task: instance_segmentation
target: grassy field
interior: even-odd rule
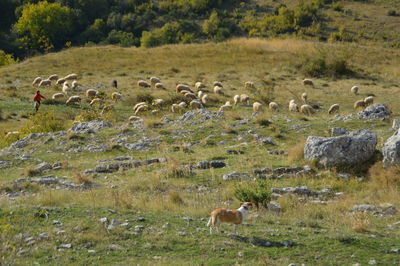
[[[108,47],[73,48],[28,59],[20,63],[0,69],[1,109],[0,134],[19,130],[21,138],[39,129],[47,132],[50,126],[58,130],[70,128],[74,120],[103,119],[114,125],[92,134],[58,136],[53,141],[46,136],[21,149],[0,151],[0,160],[11,162],[0,170],[0,256],[5,263],[26,264],[147,264],[202,264],[287,265],[291,263],[311,265],[365,265],[374,260],[381,265],[399,265],[400,257],[393,249],[400,248],[399,213],[383,217],[367,213],[355,214],[349,213],[355,204],[391,204],[398,210],[400,206],[400,176],[397,169],[383,169],[381,162],[376,162],[368,171],[356,173],[348,180],[338,177],[339,169],[318,169],[310,176],[266,180],[267,187],[307,186],[314,190],[329,188],[336,192],[344,192],[343,196],[320,203],[294,196],[284,196],[275,201],[283,208],[279,214],[261,207],[252,211],[247,225],[240,228],[238,236],[233,235],[233,226],[223,225],[224,233],[210,235],[206,224],[209,213],[216,207],[237,208],[239,200],[235,196],[235,191],[242,186],[256,187],[260,181],[223,181],[222,175],[232,172],[251,173],[254,168],[313,165],[303,160],[302,151],[306,138],[311,135],[330,136],[330,128],[343,127],[349,130],[370,129],[378,133],[378,151],[391,134],[391,121],[364,121],[354,117],[346,120],[339,118],[356,113],[352,103],[373,94],[376,102],[387,104],[393,112],[391,119],[399,116],[400,104],[396,96],[400,93],[400,50],[379,45],[329,44],[290,39],[281,40],[235,39],[224,43],[218,43],[165,46],[153,49]],[[220,118],[197,124],[165,123],[164,115],[174,121],[183,114],[170,113],[170,104],[162,108],[158,114],[143,113],[144,128],[136,128],[126,124],[128,117],[133,115],[132,107],[144,97],[162,98],[170,103],[181,102],[175,91],[176,83],[186,83],[192,87],[196,81],[205,82],[211,100],[206,109],[214,111],[236,94],[247,93],[253,101],[260,101],[265,105],[272,100],[280,104],[280,111],[274,113],[267,109],[261,116],[253,117],[251,106],[237,106]],[[36,116],[31,116],[33,109],[31,98],[36,90],[30,83],[37,76],[46,77],[54,73],[62,76],[76,72],[84,90],[74,92],[83,98],[82,106],[68,106],[48,100]],[[36,174],[31,171],[38,162],[61,163],[61,169],[47,172],[77,183],[93,183],[95,187],[85,190],[69,190],[26,184],[21,188],[12,187],[10,181]],[[129,156],[136,160],[165,157],[167,162],[104,174],[82,175],[82,171],[95,168],[99,161],[112,159],[118,156]],[[345,61],[348,71],[343,75],[324,75],[313,79],[315,87],[302,85],[302,80],[309,77],[304,70],[313,59],[322,57],[329,62]],[[319,106],[316,115],[309,117],[287,111],[287,105],[292,98],[301,103],[300,94],[307,92],[311,104]],[[104,96],[107,104],[113,104],[115,110],[102,116],[97,108],[90,107],[84,92],[90,88],[97,88]],[[206,160],[224,160],[226,168],[195,170],[193,175],[178,167]],[[145,138],[155,139],[158,143],[143,151],[128,150],[116,144],[120,140],[135,144]],[[159,76],[167,89],[139,88],[136,81]],[[128,224],[108,230],[99,220],[104,217]],[[72,151],[90,145],[106,145],[101,152]],[[223,83],[224,96],[212,93],[212,82],[217,80]],[[276,145],[259,144],[253,133],[273,139]],[[340,104],[340,116],[328,115],[327,109],[334,103]],[[53,86],[40,90],[48,99],[61,88]],[[109,97],[116,90],[125,96],[121,102],[113,103]],[[5,148],[17,139],[1,138],[0,144]],[[24,190],[18,198],[7,197],[6,192]],[[244,89],[245,81],[254,81],[256,89]],[[360,87],[360,95],[350,94],[350,88],[355,85]],[[111,89],[111,79],[118,80],[118,89]],[[243,154],[229,154],[228,149],[240,149]],[[284,155],[273,155],[268,152],[283,150]],[[19,155],[32,156],[21,160]],[[62,249],[61,244],[72,244]],[[247,145],[228,148],[243,143]]]

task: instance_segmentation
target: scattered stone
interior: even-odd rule
[[[144,222],[147,220],[143,217],[140,217],[136,220],[139,222]]]
[[[389,253],[400,254],[400,248],[392,248],[389,252]]]
[[[188,233],[183,231],[179,231],[178,234],[180,236],[187,236],[188,234]]]
[[[94,121],[87,122],[83,122],[75,124],[69,131],[70,131],[76,134],[89,133],[95,133],[102,129],[103,128],[107,127],[111,127],[112,125],[111,123],[103,121],[93,120]]]
[[[332,128],[331,131],[331,136],[333,137],[347,134],[349,132],[344,128]]]
[[[222,168],[226,166],[226,163],[222,161],[212,160],[214,161],[210,161],[210,168]]]
[[[393,120],[392,129],[396,130],[399,130],[400,128],[400,119],[395,119]]]
[[[382,150],[383,158],[383,163],[385,167],[388,167],[392,165],[400,165],[400,130],[397,130],[392,136],[388,138],[384,145]]]
[[[69,244],[62,244],[58,246],[57,245],[57,249],[68,249],[72,248],[72,244],[68,243]]]
[[[372,260],[369,260],[368,264],[371,265],[376,265],[377,263],[375,259],[370,259]]]
[[[95,250],[94,250],[88,250],[88,253],[92,255],[97,253],[96,252]]]
[[[362,111],[358,113],[358,117],[361,119],[370,119],[368,120],[380,119],[384,120],[388,119],[391,113],[391,112],[388,107],[384,104],[380,103],[376,103],[369,106]]]
[[[52,224],[53,222],[53,225],[59,226],[59,227],[63,226],[63,223],[57,220],[53,220]]]
[[[299,187],[293,187],[277,188],[273,188],[271,189],[272,193],[276,193],[281,195],[290,193],[309,197],[321,197],[319,196],[326,197],[333,196],[334,194],[332,190],[330,189],[323,189],[319,191],[310,190],[307,186],[301,186]]]
[[[38,183],[36,184],[47,186],[55,186],[56,188],[75,189],[84,189],[89,188],[95,186],[95,184],[87,184],[89,183],[78,184],[71,182],[64,178],[59,178],[54,175],[47,175],[49,176],[45,176],[34,178],[20,178],[13,182],[11,183],[18,185],[27,182]]]
[[[107,224],[108,222],[108,218],[107,217],[103,217],[102,219],[101,217],[99,221],[103,224]]]
[[[40,173],[42,173],[46,171],[48,171],[52,169],[52,166],[50,164],[46,162],[43,162],[39,164],[34,167],[34,170]]]
[[[112,219],[110,224],[108,225],[107,230],[111,230],[115,229],[119,224],[120,226],[120,222],[116,219]]]
[[[268,137],[261,137],[263,138],[258,138],[257,141],[257,143],[272,145],[276,145],[276,144],[273,140],[272,138]]]
[[[286,154],[284,150],[272,150],[267,152],[269,153],[267,154],[271,155],[275,155],[277,156],[284,155]]]
[[[222,168],[226,166],[225,162],[221,161],[214,160],[212,161],[201,161],[196,164],[195,167],[199,169],[203,169],[218,168]]]
[[[167,161],[166,158],[152,158],[154,159],[149,159],[141,161],[136,160],[134,161],[129,161],[115,162],[108,164],[101,165],[97,165],[95,168],[95,172],[100,173],[109,173],[116,172],[120,170],[124,171],[144,165],[150,165],[156,163],[163,163]]]
[[[383,217],[393,215],[397,213],[397,209],[392,204],[386,203],[384,204],[379,205],[381,206],[377,206],[369,204],[364,204],[354,205],[351,211],[351,213],[364,212],[368,212],[374,214],[372,215]]]
[[[232,180],[236,180],[251,179],[251,176],[246,173],[232,172],[224,175],[223,176],[223,180],[226,181]]]
[[[119,245],[115,244],[112,244],[108,246],[108,249],[112,251],[118,251],[123,250],[123,247]]]
[[[377,142],[377,134],[369,130],[361,130],[355,131],[342,136],[328,138],[324,137],[308,136],[304,149],[304,158],[307,160],[316,160],[319,166],[327,167],[341,165],[355,165],[363,163],[369,160],[373,156]]]
[[[239,154],[244,154],[244,151],[240,150],[227,150],[227,153],[230,154],[236,154],[234,155]]]
[[[274,202],[270,202],[267,206],[268,210],[275,212],[280,213],[282,209],[280,205],[278,203]]]
[[[49,239],[49,234],[47,233],[41,233],[40,232],[39,237],[41,240],[45,240]]]
[[[338,177],[342,179],[349,180],[350,179],[352,175],[348,173],[340,173],[339,172]]]
[[[142,232],[144,230],[144,226],[140,225],[136,225],[135,227],[135,231],[138,232]]]
[[[168,223],[166,223],[161,227],[164,229],[170,228],[171,227],[170,223],[166,222]]]

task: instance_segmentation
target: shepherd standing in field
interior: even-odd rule
[[[34,96],[33,98],[34,102],[35,113],[36,112],[37,112],[41,104],[41,99],[45,99],[45,97],[41,95],[39,89]]]

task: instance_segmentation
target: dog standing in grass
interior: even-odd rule
[[[210,234],[212,234],[212,229],[215,228],[219,233],[219,229],[218,226],[222,223],[230,223],[234,224],[235,228],[235,234],[237,231],[237,226],[244,223],[245,220],[249,212],[249,210],[254,204],[251,202],[241,202],[239,208],[235,210],[231,210],[223,208],[215,209],[215,210],[211,212],[211,215],[207,225],[208,226],[210,227]]]

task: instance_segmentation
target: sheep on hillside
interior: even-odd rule
[[[185,102],[180,102],[178,105],[182,108],[186,108],[187,107],[187,103]]]
[[[240,101],[240,95],[234,95],[233,99],[234,101],[234,106],[236,106]]]
[[[189,106],[193,109],[201,109],[202,107],[202,103],[198,100],[192,100],[189,105],[191,105]]]
[[[66,79],[65,78],[61,78],[56,81],[56,85],[63,85],[66,81]]]
[[[156,77],[150,77],[150,79],[149,79],[152,84],[160,83],[161,82],[160,78]]]
[[[289,103],[289,111],[292,112],[299,112],[299,108],[297,104],[296,105],[295,100],[291,100]]]
[[[222,87],[216,86],[214,88],[214,92],[215,94],[224,95],[223,90],[222,92]]]
[[[47,80],[43,80],[39,83],[39,87],[51,86],[51,80],[45,79]]]
[[[368,96],[370,97],[366,97],[364,100],[365,104],[365,106],[369,106],[369,105],[373,104],[374,100],[374,97],[372,96]]]
[[[218,86],[222,88],[223,88],[223,87],[222,83],[218,81],[214,81],[213,83],[213,87]]]
[[[191,100],[197,99],[197,96],[193,93],[189,92],[184,95],[186,99],[187,98]]]
[[[166,87],[162,84],[164,83],[156,83],[155,86],[155,88],[160,89],[166,89]]]
[[[65,98],[65,94],[63,93],[56,93],[52,95],[52,99],[57,101]]]
[[[135,114],[135,115],[141,112],[147,111],[149,108],[150,107],[146,104],[142,105],[141,105],[136,109]]]
[[[90,106],[99,105],[99,106],[103,104],[104,102],[102,99],[98,98],[94,98],[89,104]]]
[[[140,117],[136,116],[130,116],[128,119],[129,122],[139,121],[142,120]]]
[[[81,102],[81,97],[77,95],[76,95],[69,97],[69,98],[66,102],[67,105],[72,104],[82,103]]]
[[[152,105],[155,106],[160,106],[164,105],[165,101],[162,99],[155,99],[154,101],[153,99]]]
[[[141,103],[137,103],[133,108],[133,111],[136,112],[136,111],[139,107],[143,105],[147,105],[147,103],[145,102],[139,102]]]
[[[67,81],[66,80],[63,84],[62,91],[65,95],[69,95],[68,94],[71,90],[71,89]]]
[[[245,104],[250,105],[250,97],[246,94],[241,94],[240,97],[240,102],[243,103],[247,103]]]
[[[255,88],[255,84],[253,82],[249,81],[248,81],[246,82],[245,83],[245,88]]]
[[[279,105],[275,102],[270,102],[269,105],[269,109],[273,111],[279,111]]]
[[[20,132],[18,131],[9,131],[11,132],[7,132],[5,135],[5,139],[12,138],[19,138],[20,134]]]
[[[308,96],[307,93],[303,92],[305,93],[302,93],[301,98],[305,104],[306,103],[307,103]]]
[[[56,81],[60,78],[59,77],[57,74],[53,74],[49,76],[48,79],[52,81]]]
[[[149,83],[143,80],[139,80],[137,83],[138,86],[141,87],[146,88],[150,88],[151,86]]]
[[[86,92],[86,97],[91,98],[93,98],[97,96],[98,92],[97,90],[92,89],[88,89]]]
[[[182,108],[177,104],[172,104],[171,108],[171,112],[176,113],[181,112]]]
[[[354,95],[358,95],[359,88],[357,87],[359,86],[353,86],[351,89],[351,93],[356,94]]]
[[[312,80],[310,79],[305,79],[302,81],[303,85],[307,85],[314,86],[314,84]]]
[[[78,75],[76,74],[70,74],[64,77],[66,80],[74,80],[78,79]]]
[[[231,105],[230,101],[227,101],[225,104],[220,107],[219,111],[225,111],[230,110],[232,109],[232,105]]]
[[[195,85],[196,90],[197,89],[201,89],[206,87],[205,84],[204,84],[201,82],[196,82]]]
[[[77,81],[75,79],[71,84],[71,88],[74,89],[76,89],[78,86],[79,85]]]
[[[120,100],[122,100],[123,97],[121,93],[117,92],[113,92],[111,96],[111,99],[116,102]]]
[[[198,92],[197,96],[200,100],[204,94],[203,91],[199,90],[201,91],[198,91]]]
[[[114,110],[114,106],[112,104],[108,104],[110,105],[107,105],[103,107],[101,113],[99,114],[104,115],[106,113]]]
[[[193,93],[192,89],[190,88],[191,87],[185,84],[178,84],[176,87],[176,92],[179,93],[184,90],[189,91],[187,92],[191,92]]]
[[[339,111],[340,106],[338,105],[340,104],[334,104],[329,108],[328,113],[329,114],[333,114]]]
[[[202,104],[206,105],[209,101],[209,98],[207,94],[206,94],[202,96],[201,100]]]
[[[300,112],[306,115],[311,115],[315,113],[315,110],[311,105],[305,104],[300,107]]]
[[[37,77],[33,80],[32,85],[34,86],[38,86],[43,79],[41,77]]]
[[[356,109],[365,108],[366,106],[365,102],[363,101],[365,100],[357,100],[354,104],[353,106],[355,110]]]
[[[254,102],[253,105],[253,111],[256,112],[262,112],[263,110],[263,106],[262,104],[258,102]]]

